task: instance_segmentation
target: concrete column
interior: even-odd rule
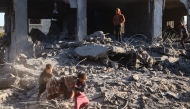
[[[9,32],[8,31],[8,13],[7,15],[8,10],[7,12],[6,10],[4,18],[5,20],[4,19],[5,24],[4,25],[5,33]],[[5,47],[5,62],[8,62],[9,60],[9,48],[7,47]]]
[[[187,15],[187,27],[189,34],[190,32],[190,15]]]
[[[162,11],[163,0],[153,0],[154,2],[153,6],[154,8],[153,12],[152,16],[153,14],[152,19],[152,38],[155,38],[159,36],[160,34],[161,36],[162,30],[162,19],[163,11],[162,13],[163,9]]]
[[[15,12],[13,16],[12,14],[12,18],[13,18],[11,23],[14,24],[11,26],[13,26],[12,30],[11,43],[9,57],[10,55],[10,61],[12,61],[16,59],[16,56],[22,52],[27,52],[24,48],[26,47],[27,43],[26,44],[27,40],[27,33],[28,35],[27,31],[28,27],[26,26],[28,26],[27,21],[27,0],[14,0],[14,8]]]
[[[187,1],[188,3],[187,2],[188,6],[187,12],[188,10],[187,17],[187,26],[189,34],[190,32],[190,0]]]
[[[87,0],[77,0],[77,39],[78,41],[82,41],[83,40],[83,36],[84,38],[87,34],[87,23],[86,10]]]
[[[70,8],[77,8],[77,1],[79,0],[68,0],[70,5]]]

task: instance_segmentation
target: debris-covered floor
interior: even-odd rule
[[[36,41],[36,39],[29,40],[29,44],[34,45],[34,52],[33,56],[26,54],[21,54],[14,63],[5,63],[5,67],[1,68],[0,97],[1,102],[0,109],[48,109],[67,109],[72,109],[73,104],[73,100],[61,101],[62,96],[55,101],[48,103],[44,101],[38,104],[35,102],[38,91],[38,78],[47,63],[51,63],[54,67],[54,75],[58,77],[62,75],[75,75],[77,71],[82,71],[88,74],[87,87],[85,92],[90,101],[88,109],[164,109],[190,109],[190,90],[189,86],[190,81],[189,77],[190,69],[190,52],[182,49],[180,44],[176,43],[165,44],[161,42],[151,45],[147,43],[146,37],[130,38],[125,38],[123,42],[120,43],[109,38],[103,32],[99,31],[86,37],[84,41],[58,41],[48,42],[42,40],[49,40],[41,38],[41,41]]]

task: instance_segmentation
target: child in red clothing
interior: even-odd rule
[[[78,109],[85,108],[87,105],[88,107],[89,101],[85,94],[84,93],[84,89],[86,84],[85,83],[86,79],[87,81],[87,75],[84,73],[80,73],[79,72],[78,77],[77,83],[75,89],[76,90],[74,100],[75,100],[75,104],[74,109]]]

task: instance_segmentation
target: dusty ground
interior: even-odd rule
[[[189,85],[190,81],[189,77],[190,67],[189,53],[190,52],[175,48],[171,50],[168,47],[168,51],[163,55],[163,52],[158,50],[151,53],[149,49],[145,49],[141,46],[137,48],[135,44],[127,45],[128,42],[124,43],[113,42],[103,37],[99,38],[100,43],[91,39],[88,39],[92,41],[87,43],[83,42],[58,43],[49,47],[48,49],[45,49],[43,53],[41,51],[41,56],[34,58],[28,57],[23,54],[13,63],[8,63],[1,69],[0,98],[1,102],[0,109],[48,109],[65,109],[70,109],[69,105],[73,107],[73,100],[60,101],[62,97],[57,99],[57,105],[55,102],[45,103],[44,99],[40,104],[36,104],[35,100],[38,92],[38,78],[47,63],[51,63],[54,67],[54,75],[58,77],[62,75],[76,75],[76,71],[82,71],[88,74],[87,87],[85,92],[90,101],[88,109],[190,109],[190,89]],[[138,67],[132,66],[134,64],[127,61],[127,66],[122,66],[124,63],[114,60],[115,57],[109,60],[107,56],[121,54],[121,56],[127,56],[135,52],[137,60],[142,64]],[[87,59],[81,62],[80,61],[86,58]],[[63,47],[59,48],[58,49],[58,45]],[[158,61],[155,57],[160,58]],[[55,106],[53,108],[49,105]]]

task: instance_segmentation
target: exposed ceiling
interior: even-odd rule
[[[139,3],[146,2],[149,0],[87,0],[88,6],[88,7],[93,8],[97,8],[101,7],[102,9],[102,7],[109,8],[114,8],[114,9],[118,7],[121,8],[126,6],[126,4],[133,3]]]
[[[88,4],[88,7],[93,8],[100,8],[98,7],[103,8],[101,7],[109,8],[124,7],[128,4],[135,3],[139,3],[137,4],[145,2],[143,3],[146,3],[147,2],[148,4],[148,0],[87,0]],[[170,9],[180,7],[184,7],[184,5],[181,1],[180,3],[180,0],[166,0],[165,9]]]
[[[95,7],[93,8],[103,7],[110,8],[123,7],[127,5],[125,4],[132,3],[140,3],[149,1],[147,0],[87,0],[89,8],[90,7]],[[184,4],[179,1],[181,0],[166,0],[166,5],[165,9],[170,9],[178,7],[184,7]],[[6,8],[10,5],[11,0],[0,0],[0,12],[5,12]],[[34,2],[38,2],[38,1],[42,2],[46,2],[48,1],[52,2],[55,0],[29,0],[27,1]],[[64,1],[66,0],[57,0],[57,2]]]
[[[0,0],[0,12],[5,12],[7,7],[10,5],[11,0]]]
[[[179,1],[181,0],[166,0],[165,9],[171,9],[175,8],[184,7],[185,5],[181,2]]]
[[[0,12],[5,12],[7,8],[10,4],[12,0],[0,0]],[[48,2],[54,2],[55,0],[28,0],[28,2],[45,2],[43,3]],[[68,2],[67,0],[66,0],[56,0],[58,2],[63,2],[61,1]]]

